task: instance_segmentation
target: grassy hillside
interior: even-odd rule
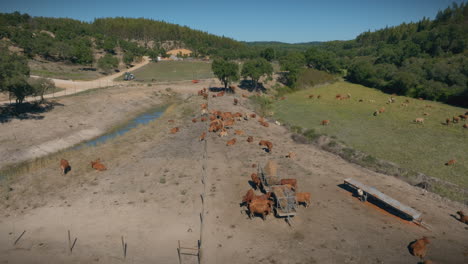
[[[305,90],[287,96],[286,100],[278,101],[274,104],[275,118],[305,128],[312,128],[321,133],[336,137],[352,148],[365,152],[375,157],[397,163],[402,167],[451,182],[463,188],[468,190],[468,129],[461,128],[463,123],[447,126],[442,124],[446,118],[465,113],[468,109],[459,108],[431,101],[423,101],[401,96],[395,96],[397,102],[390,104],[385,104],[390,96],[377,90],[358,85],[345,82],[338,82],[333,84]],[[336,100],[334,95],[339,94],[345,95],[351,93],[351,100]],[[385,106],[386,111],[381,115],[373,116],[373,111]],[[447,166],[443,164],[452,159],[457,159],[456,166]],[[419,117],[425,118],[424,124],[415,124],[413,120]],[[331,120],[330,126],[321,126],[320,122],[325,119]],[[322,95],[321,99],[308,99],[309,94]],[[408,106],[403,106],[404,100],[409,100]]]
[[[151,63],[131,73],[135,74],[137,81],[149,82],[154,81],[178,81],[185,80],[202,79],[213,78],[214,76],[211,70],[211,63],[195,61],[164,61],[156,63]],[[119,80],[123,80],[123,77],[120,77]]]

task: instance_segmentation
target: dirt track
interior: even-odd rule
[[[207,141],[205,212],[202,237],[202,263],[418,263],[418,258],[410,255],[406,247],[411,241],[424,235],[432,238],[427,257],[437,263],[467,263],[468,257],[467,226],[457,221],[450,215],[463,208],[460,204],[448,202],[394,178],[368,171],[312,146],[294,143],[285,128],[271,123],[269,128],[262,127],[256,120],[238,122],[224,139],[209,133]],[[199,106],[203,101],[199,96],[187,97],[185,101],[170,109],[161,119],[97,147],[62,153],[72,163],[72,171],[66,176],[60,175],[57,159],[21,175],[2,191],[2,197],[9,196],[8,200],[1,200],[0,231],[0,263],[40,263],[53,261],[63,263],[123,263],[120,236],[124,235],[130,248],[126,262],[139,263],[178,263],[176,250],[177,240],[194,246],[200,234],[199,214],[201,210],[203,143],[198,141],[199,135],[206,130],[206,123],[189,121],[194,117],[199,117]],[[292,229],[283,220],[268,216],[266,222],[259,218],[249,219],[239,204],[249,185],[250,174],[256,170],[250,166],[254,163],[264,164],[268,159],[274,159],[280,164],[279,173],[284,178],[298,178],[300,191],[312,192],[312,204],[310,208],[300,208]],[[362,203],[338,186],[348,176],[373,186],[424,213],[424,220],[434,228],[429,231],[401,220],[367,203]],[[232,94],[218,98],[209,98],[209,108],[224,111],[250,113],[246,99],[236,96],[242,103],[238,106],[232,105]],[[86,98],[82,98],[82,102],[107,98],[107,102],[120,101],[119,93],[103,90]],[[88,162],[100,156],[109,169],[102,173],[94,172]],[[72,255],[67,252],[67,229],[79,239]],[[270,140],[274,145],[272,153],[266,153],[257,145],[260,139]],[[10,128],[16,130],[23,126],[37,126],[48,119],[47,114],[44,120],[24,120],[22,126]],[[23,229],[28,231],[16,246],[11,245]],[[174,135],[167,133],[173,126],[179,126],[182,131]],[[246,136],[233,136],[233,129],[245,130]],[[299,156],[292,160],[283,157],[291,150]],[[237,143],[227,148],[226,140],[237,137]],[[173,90],[187,93],[190,89],[172,86]],[[255,138],[254,143],[245,142],[249,134]],[[186,258],[184,263],[195,263],[195,258]],[[193,94],[207,83],[193,87]],[[71,113],[67,109],[71,101],[63,107],[63,113]],[[167,119],[175,119],[175,124],[168,124]]]

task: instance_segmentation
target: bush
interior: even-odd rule
[[[314,129],[309,129],[307,130],[302,134],[311,141],[313,141],[319,137],[320,137],[320,134],[317,134]]]
[[[115,68],[117,68],[119,62],[117,58],[109,54],[106,54],[106,55],[98,60],[98,67],[106,72],[108,72]]]

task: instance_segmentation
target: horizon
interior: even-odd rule
[[[99,18],[112,18],[117,17],[150,19],[179,25],[244,42],[280,42],[290,44],[296,44],[313,42],[342,41],[355,39],[361,33],[418,21],[424,18],[434,19],[438,11],[445,9],[455,3],[460,4],[467,1],[461,0],[454,1],[450,0],[415,0],[411,1],[397,0],[390,3],[383,1],[364,0],[357,4],[339,0],[323,3],[316,1],[293,1],[286,6],[275,6],[280,1],[257,1],[251,4],[244,0],[238,1],[234,4],[232,2],[207,0],[197,3],[182,0],[176,3],[171,3],[152,1],[135,1],[128,7],[129,3],[121,0],[95,3],[91,0],[77,1],[66,1],[46,0],[39,2],[31,0],[19,0],[0,4],[3,13],[11,13],[16,11],[38,17],[70,18],[90,23]],[[134,6],[145,6],[137,11]],[[255,8],[242,9],[246,6]],[[221,12],[229,10],[226,14]],[[153,13],[153,9],[158,11]],[[253,9],[261,11],[251,11]]]

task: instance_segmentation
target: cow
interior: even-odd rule
[[[209,132],[216,132],[224,128],[223,122],[219,119],[216,119],[210,122]]]
[[[341,94],[336,94],[335,99],[341,99],[342,95],[341,97]]]
[[[293,190],[296,190],[297,188],[297,180],[295,179],[281,179],[280,181],[280,185],[284,185],[288,184],[292,186]]]
[[[305,207],[309,207],[309,206],[311,202],[311,196],[310,192],[299,192],[297,193],[296,194],[296,203],[299,204],[303,203]]]
[[[248,98],[248,96],[244,94],[242,94],[243,99],[244,98]]]
[[[384,107],[382,107],[378,110],[379,112],[380,113],[384,113],[386,111]]]
[[[224,96],[225,92],[223,91],[216,94],[217,97],[221,97]]]
[[[200,121],[203,122],[207,121],[207,118],[205,117],[201,117]]]
[[[253,137],[252,136],[248,136],[247,141],[248,142],[250,143],[253,142]]]
[[[321,123],[321,125],[326,126],[324,125],[329,125],[330,124],[330,120],[322,120]]]
[[[447,166],[454,165],[456,162],[456,160],[454,159],[450,160],[444,164]]]
[[[168,120],[168,123],[174,123],[174,120]]]
[[[203,99],[207,100],[208,98],[208,94],[206,93],[203,94]]]
[[[261,181],[257,174],[256,173],[252,173],[251,175],[252,183],[254,184],[255,188],[259,188],[261,185]]]
[[[454,123],[458,123],[460,120],[460,118],[456,116],[453,116],[452,121]]]
[[[171,134],[175,134],[175,133],[179,132],[179,128],[177,127],[175,127],[171,129],[170,132]]]
[[[257,121],[263,126],[265,127],[269,127],[269,123],[262,120]]]
[[[196,123],[197,121],[196,117],[195,119],[194,117],[192,120],[193,123]]]
[[[256,214],[261,214],[263,220],[265,220],[267,215],[271,213],[272,205],[272,201],[266,200],[253,200],[252,202],[248,204],[248,208],[249,218],[251,218]]]
[[[228,136],[228,134],[226,130],[226,129],[223,128],[219,134],[220,137]]]
[[[463,127],[464,128],[468,128],[468,124],[464,124]]]
[[[375,111],[374,111],[373,115],[376,116],[378,116],[379,115],[379,111],[377,110]]]
[[[206,133],[207,132],[203,132],[199,138],[200,141],[203,141],[205,139]]]
[[[423,124],[424,122],[424,118],[417,118],[413,121],[416,123],[418,123]]]
[[[425,116],[429,116],[429,113],[425,112],[422,114]]]
[[[234,125],[235,121],[234,119],[229,119],[223,122],[225,128],[226,127],[232,127]]]
[[[466,121],[468,119],[468,115],[459,115],[459,116],[461,120]]]
[[[100,162],[100,161],[99,157],[96,161],[91,161],[91,167],[96,170],[100,171],[104,171],[107,170],[106,166]]]
[[[310,96],[307,98],[312,99],[314,98],[314,95],[308,95]]]
[[[230,85],[232,86],[229,86],[230,91],[231,93],[235,93],[236,89],[236,86]]]
[[[71,167],[68,161],[64,159],[61,159],[60,163],[60,167],[62,171],[62,174],[65,175],[71,170]]]
[[[238,100],[235,98],[234,97],[233,104],[236,105],[238,104]]]
[[[207,109],[208,106],[207,103],[203,103],[202,105],[201,103],[201,109]]]
[[[240,130],[235,130],[235,134],[238,135],[244,135],[244,131]]]
[[[450,118],[446,118],[446,122],[445,122],[447,126],[449,125],[451,121]]]
[[[321,97],[321,95],[317,95],[317,99],[320,99]]]
[[[285,100],[287,98],[283,96],[283,97],[280,98],[280,100]]]
[[[210,115],[209,117],[210,121],[212,121],[216,119],[216,116],[214,115]]]
[[[410,253],[413,255],[422,259],[424,258],[427,252],[427,245],[430,244],[430,240],[426,237],[422,237],[421,239],[418,239],[409,244]]]
[[[259,195],[255,195],[254,191],[253,189],[249,189],[249,190],[243,198],[241,204],[248,204],[252,202],[254,200],[269,200],[271,196],[271,194],[273,193],[269,192],[265,194]]]
[[[234,138],[232,139],[228,141],[227,141],[226,145],[229,146],[231,146],[235,144],[236,142],[236,138]]]
[[[296,153],[294,152],[289,152],[286,156],[286,158],[288,158],[292,159],[296,157]]]
[[[457,214],[460,216],[459,221],[465,224],[468,224],[468,215],[465,215],[464,212],[460,211],[457,211]]]
[[[270,141],[263,140],[262,139],[259,143],[260,146],[264,146],[267,151],[268,152],[270,153],[272,151],[273,145]]]
[[[251,119],[252,118],[256,118],[256,114],[255,113],[251,113],[253,114],[250,114]]]

